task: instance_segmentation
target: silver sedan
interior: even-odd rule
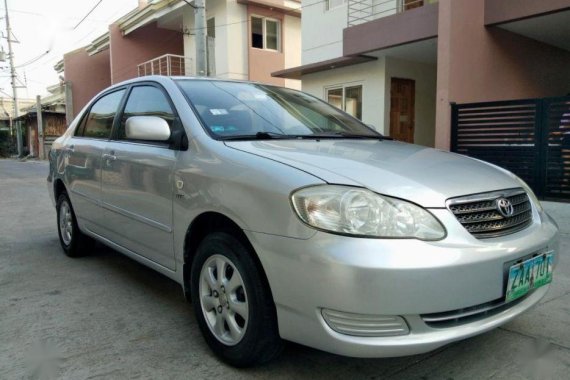
[[[276,357],[284,339],[338,354],[359,357],[383,357],[416,354],[493,329],[535,305],[547,293],[558,255],[558,229],[524,181],[498,167],[459,155],[391,140],[337,109],[305,93],[263,84],[206,79],[147,77],[118,84],[100,93],[84,108],[50,152],[48,188],[57,211],[60,242],[67,256],[80,256],[92,249],[93,238],[179,282],[193,305],[200,328],[212,351],[234,366],[256,365]]]

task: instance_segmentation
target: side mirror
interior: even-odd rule
[[[168,123],[163,119],[156,116],[135,116],[128,118],[125,124],[125,132],[127,139],[154,141],[167,141],[170,139],[171,133]]]

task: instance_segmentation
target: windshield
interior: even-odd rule
[[[358,120],[344,113],[327,103],[302,92],[280,87],[249,83],[197,80],[179,80],[177,83],[195,108],[200,117],[213,136],[220,138],[256,138],[320,137],[366,137],[377,138],[382,136]]]

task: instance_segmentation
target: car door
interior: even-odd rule
[[[157,116],[166,120],[172,130],[177,122],[175,111],[165,91],[156,84],[146,83],[133,86],[124,105],[124,110],[120,116],[112,139],[106,147],[102,161],[102,205],[107,230],[105,234],[114,242],[169,269],[174,269],[173,226],[173,200],[174,188],[173,171],[178,151],[170,148],[169,143],[129,140],[125,134],[125,123],[131,116]]]
[[[73,137],[69,139],[64,148],[65,164],[65,180],[72,205],[79,223],[83,228],[100,235],[103,222],[102,211],[100,207],[101,199],[101,159],[106,145],[110,139],[116,114],[126,90],[122,88],[100,96],[85,113]]]

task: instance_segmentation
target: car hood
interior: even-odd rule
[[[470,194],[520,187],[520,183],[515,176],[504,170],[484,162],[456,154],[416,145],[384,140],[323,140],[285,140],[239,141],[225,142],[229,147],[270,159],[305,171],[329,183],[350,185],[365,187],[375,192],[412,201],[425,207],[436,208],[445,207],[445,201],[450,198]]]

